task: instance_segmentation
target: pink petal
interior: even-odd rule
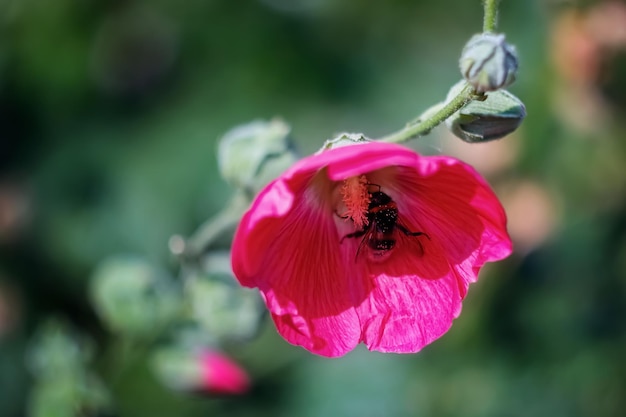
[[[338,148],[310,156],[299,161],[282,175],[281,179],[290,181],[304,175],[310,175],[323,168],[327,168],[328,178],[334,181],[342,181],[349,177],[391,166],[414,166],[420,157],[413,151],[400,145],[377,142],[360,144]]]
[[[422,347],[443,335],[450,327],[454,318],[460,313],[462,296],[465,292],[465,288],[454,267],[450,265],[445,252],[437,239],[420,236],[407,236],[398,232],[396,247],[388,260],[383,263],[370,263],[360,264],[362,272],[370,284],[369,297],[357,310],[363,326],[362,339],[370,349],[386,352],[411,353],[419,351]],[[419,226],[405,222],[410,231],[424,231]]]
[[[461,300],[457,278],[453,272],[437,280],[425,279],[412,275],[397,277],[383,274],[373,278],[372,291],[369,298],[359,307],[358,311],[363,324],[362,340],[370,350],[400,353],[414,353],[441,336],[448,330],[460,310]]]
[[[415,168],[401,167],[394,169],[395,177],[386,180],[385,187],[398,203],[399,221],[412,232],[424,232],[429,236],[408,236],[398,233],[396,247],[390,258],[382,264],[366,264],[363,272],[371,280],[370,298],[357,309],[363,325],[362,339],[371,350],[404,353],[415,352],[445,333],[461,310],[461,301],[465,296],[469,283],[475,281],[480,267],[487,261],[500,259],[511,254],[511,244],[506,231],[506,218],[498,200],[481,178],[468,166],[450,158],[438,157],[422,159]]]
[[[354,310],[355,300],[359,302],[364,298],[363,289],[351,282],[349,271],[345,270],[338,247],[338,238],[331,209],[319,207],[319,197],[304,197],[300,191],[292,199],[300,203],[294,206],[281,217],[267,217],[258,219],[254,224],[254,233],[250,233],[251,216],[245,217],[233,243],[233,269],[240,282],[245,285],[258,287],[262,293],[280,334],[291,343],[302,346],[313,352],[326,356],[340,356],[355,347],[359,340],[360,334],[358,318]],[[280,194],[281,182],[276,182],[260,196],[269,213],[274,213],[271,208],[282,204],[271,200]],[[311,192],[310,188],[303,191]]]
[[[439,163],[439,169],[426,177],[420,177],[409,170],[401,169],[394,184],[397,189],[399,211],[413,229],[425,231],[444,253],[450,265],[456,268],[463,281],[463,297],[470,283],[476,281],[478,271],[485,262],[503,259],[512,253],[512,245],[506,230],[506,217],[503,209],[496,196],[480,176],[470,167],[459,161],[444,157],[431,157],[429,163]]]

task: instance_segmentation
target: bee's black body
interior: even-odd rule
[[[363,236],[357,252],[357,256],[363,245],[366,244],[370,250],[374,258],[379,258],[387,254],[395,247],[396,243],[395,233],[398,230],[408,236],[414,236],[427,235],[422,232],[412,232],[409,230],[398,221],[398,210],[397,205],[390,196],[380,190],[370,194],[370,200],[368,208],[367,217],[368,223],[360,230],[346,235],[341,239],[350,238],[357,238]]]

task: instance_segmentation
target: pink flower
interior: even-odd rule
[[[250,384],[248,376],[243,369],[233,361],[224,355],[215,351],[209,350],[205,350],[200,354],[201,372],[201,384],[204,390],[216,394],[240,394],[245,393],[248,389]]]
[[[511,243],[506,230],[506,218],[502,206],[487,184],[473,168],[453,158],[441,156],[425,157],[399,145],[372,142],[336,148],[302,159],[261,191],[241,221],[232,245],[232,263],[234,272],[241,285],[259,288],[279,333],[288,341],[323,356],[341,356],[363,341],[370,350],[401,353],[416,352],[444,334],[461,311],[461,304],[470,283],[476,281],[480,268],[485,262],[503,259],[511,253]],[[392,200],[384,203],[385,195]]]

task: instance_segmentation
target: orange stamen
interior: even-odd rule
[[[368,189],[368,181],[364,174],[360,176],[347,178],[344,182],[341,190],[343,202],[346,206],[346,210],[342,215],[350,218],[359,229],[368,224],[368,220],[367,215],[371,196]]]

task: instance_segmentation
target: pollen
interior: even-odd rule
[[[368,181],[365,175],[346,178],[341,189],[343,203],[345,204],[346,210],[341,216],[352,219],[356,227],[361,228],[368,224],[367,214],[371,197],[368,188]]]

